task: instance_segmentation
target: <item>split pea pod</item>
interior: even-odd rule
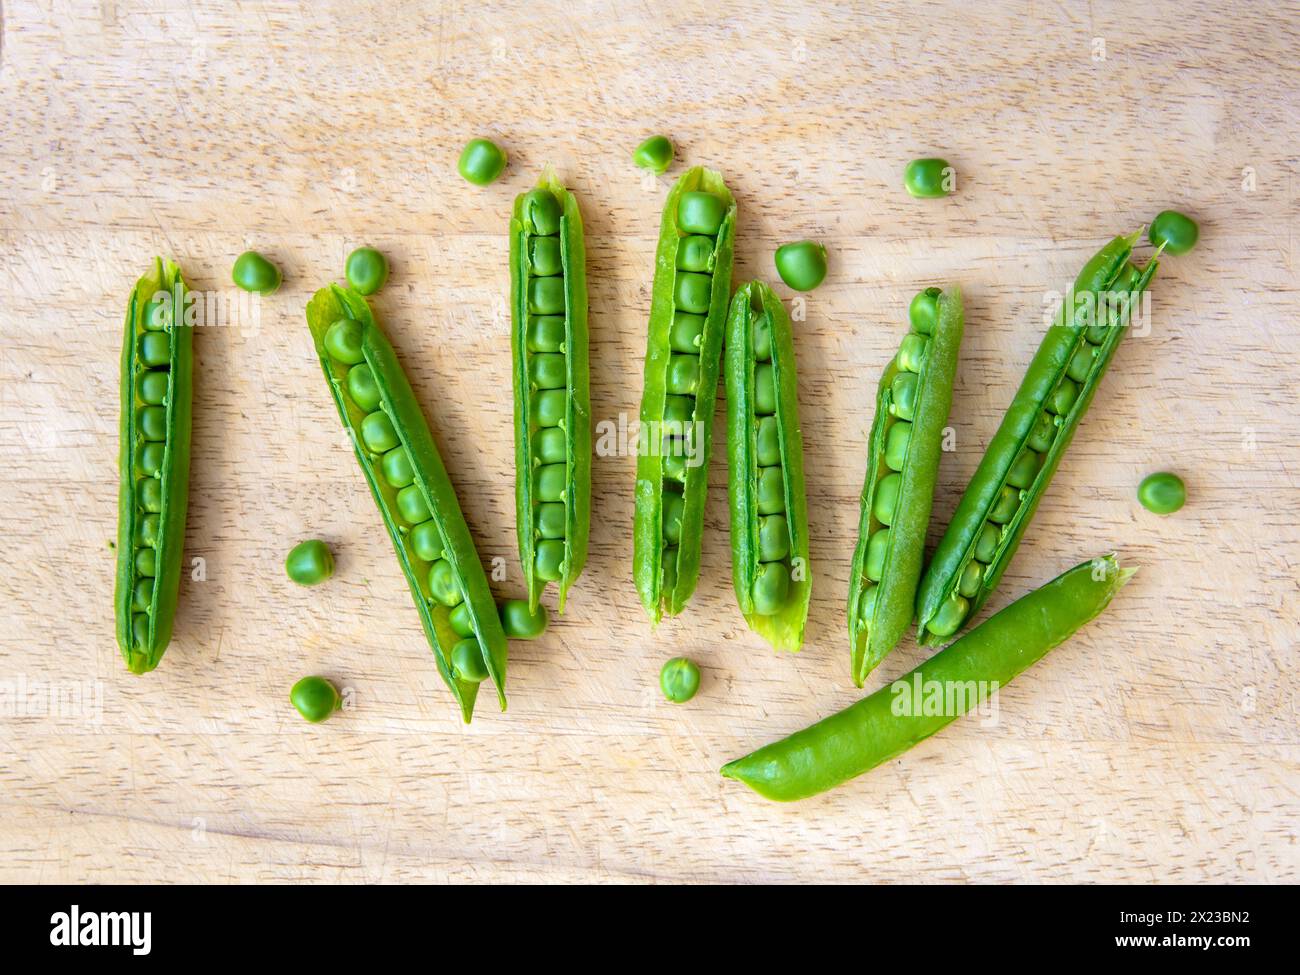
[[[912,622],[944,430],[948,419],[964,321],[960,290],[929,288],[914,297],[909,310],[910,329],[879,382],[875,416],[869,437],[866,474],[861,499],[859,534],[850,572],[848,612],[852,678],[859,688],[873,669],[893,649]]]
[[[723,338],[730,295],[736,206],[719,173],[699,167],[686,171],[667,195],[657,250],[648,331],[643,397],[641,401],[634,525],[634,580],[643,605],[654,623],[682,612],[698,581],[712,424]]]
[[[305,312],[320,362],[340,417],[393,544],[439,670],[460,707],[465,723],[470,721],[480,681],[491,678],[504,711],[507,643],[489,585],[453,488],[426,421],[403,370],[363,296],[334,284],[316,292]]]
[[[808,521],[798,407],[796,368],[790,320],[782,302],[764,282],[753,282],[740,286],[732,301],[726,337],[725,379],[727,388],[729,485],[733,582],[740,609],[750,627],[778,650],[798,651],[802,645],[811,592]]]
[[[512,342],[515,422],[517,527],[519,548],[531,609],[536,612],[541,592],[549,581],[558,583],[558,610],[563,611],[568,590],[584,568],[589,536],[591,493],[591,440],[585,252],[582,220],[575,196],[566,190],[548,166],[536,188],[516,197],[510,227]]]
[[[1129,261],[1139,233],[1113,238],[1084,265],[1073,286],[1074,301],[1067,297],[1028,368],[1023,381],[957,507],[921,581],[917,600],[918,642],[935,646],[956,633],[984,604],[1005,571],[1128,326],[1133,305],[1141,298],[1159,264],[1154,258],[1142,270]]]
[[[766,799],[792,801],[819,794],[891,760],[974,708],[1101,613],[1136,569],[1121,569],[1113,554],[1079,564],[1045,585],[1023,596],[903,677],[832,716],[723,767],[721,775],[743,782]]]
[[[188,496],[192,403],[192,326],[185,321],[186,287],[179,266],[158,257],[152,270],[138,280],[127,304],[121,364],[120,477],[115,608],[117,641],[129,670],[139,675],[157,667],[171,637],[178,596]]]

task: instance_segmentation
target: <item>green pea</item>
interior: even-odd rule
[[[350,368],[345,379],[349,396],[359,408],[368,413],[379,409],[382,399],[380,389],[374,378],[373,373],[369,365],[362,363]]]
[[[528,349],[532,352],[559,352],[563,350],[566,334],[566,320],[562,315],[556,316],[537,316],[530,320],[528,332]]]
[[[675,277],[675,302],[678,309],[693,313],[702,314],[709,310],[712,291],[713,279],[710,275],[686,272],[682,272]]]
[[[1156,246],[1165,245],[1165,251],[1172,255],[1182,255],[1193,249],[1199,239],[1199,229],[1196,221],[1178,211],[1166,210],[1158,214],[1151,224],[1149,231],[1149,241]]]
[[[470,183],[480,186],[486,186],[492,183],[501,175],[507,164],[507,155],[500,147],[490,140],[481,138],[471,139],[465,146],[458,161],[458,169],[461,176]]]
[[[144,514],[137,523],[137,528],[134,542],[138,545],[156,546],[158,538],[158,531],[160,524],[159,514]]]
[[[902,473],[891,473],[883,478],[878,482],[873,500],[872,512],[875,519],[885,525],[892,525],[895,517],[903,479]]]
[[[146,576],[138,579],[133,589],[132,598],[132,609],[139,612],[147,612],[151,606],[155,582],[154,578]]]
[[[918,198],[937,198],[949,195],[953,187],[951,179],[953,172],[947,161],[940,158],[918,158],[908,163],[904,175],[904,185],[911,196]]]
[[[145,442],[140,445],[136,461],[136,471],[138,475],[149,476],[156,475],[161,469],[165,455],[165,443],[159,442]]]
[[[282,278],[279,268],[260,253],[253,251],[246,251],[237,258],[232,268],[232,279],[234,284],[244,291],[266,295],[274,293],[280,286]]]
[[[149,302],[145,308],[143,318],[144,329],[152,331],[161,331],[167,329],[172,323],[172,309],[170,297],[164,294]]]
[[[922,335],[928,335],[932,334],[938,319],[938,300],[941,294],[941,289],[934,287],[929,287],[916,294],[909,304],[908,315],[910,326],[913,331]]]
[[[685,451],[679,440],[675,440],[664,452],[662,464],[663,476],[667,479],[681,483],[685,483],[687,472]]]
[[[1080,388],[1078,384],[1067,377],[1062,377],[1057,386],[1048,399],[1047,407],[1050,411],[1062,416],[1068,414],[1076,399]]]
[[[714,268],[715,242],[710,236],[693,235],[679,239],[676,257],[676,267],[681,271],[711,274]]]
[[[555,540],[541,540],[536,544],[535,565],[535,571],[538,578],[544,581],[558,581],[562,578],[565,552],[565,545],[563,541]]]
[[[663,548],[661,555],[661,589],[663,593],[672,593],[675,589],[677,578],[677,558],[679,549],[675,546]]]
[[[534,472],[534,493],[540,502],[561,502],[565,499],[566,479],[566,465],[562,463],[544,465],[537,467]]]
[[[149,633],[149,616],[144,613],[138,613],[133,615],[132,620],[132,639],[134,644],[137,648],[141,648],[147,644]]]
[[[563,431],[556,427],[538,429],[532,439],[533,457],[542,464],[562,464],[566,461],[567,451],[567,442]]]
[[[156,575],[157,559],[156,549],[149,547],[143,547],[137,550],[135,557],[135,568],[137,575],[152,577]]]
[[[776,416],[763,416],[758,419],[756,442],[756,457],[759,467],[768,467],[781,464],[780,435],[779,425]]]
[[[382,410],[378,410],[367,415],[361,423],[361,433],[363,441],[369,450],[376,454],[382,454],[399,445],[400,441],[392,422],[387,413]]]
[[[891,415],[910,422],[914,419],[918,386],[918,375],[914,373],[900,372],[894,378],[891,383],[891,401],[889,409]]]
[[[1156,514],[1169,514],[1177,511],[1185,504],[1186,494],[1184,482],[1177,475],[1167,472],[1161,472],[1150,475],[1143,479],[1138,490],[1138,498],[1143,507]]]
[[[755,412],[760,415],[771,415],[776,413],[776,390],[774,369],[772,363],[759,363],[755,369]]]
[[[789,598],[790,576],[788,567],[783,562],[766,562],[759,564],[752,587],[752,595],[755,613],[763,616],[775,614],[782,608]]]
[[[863,626],[869,627],[873,619],[875,606],[879,598],[880,586],[872,585],[863,591],[859,598],[858,609],[858,619]]]
[[[1036,476],[1042,460],[1041,455],[1030,448],[1024,448],[1017,457],[1007,475],[1007,484],[1013,487],[1022,489],[1027,488],[1032,484]]]
[[[784,480],[783,470],[780,465],[759,468],[757,488],[757,502],[759,515],[781,513],[785,511]]]
[[[1110,325],[1094,325],[1087,328],[1084,333],[1087,342],[1094,346],[1101,345],[1106,339],[1110,333]]]
[[[912,430],[912,423],[905,421],[898,421],[891,424],[886,435],[886,441],[884,457],[887,467],[894,471],[901,471],[905,463]]]
[[[698,389],[700,369],[700,359],[698,355],[672,353],[670,359],[667,373],[666,384],[668,393],[676,395],[694,395]]]
[[[564,390],[545,390],[537,393],[534,399],[534,407],[533,414],[539,426],[546,427],[554,427],[561,426],[566,416],[567,397]]]
[[[411,530],[409,535],[412,549],[421,560],[432,563],[441,559],[444,552],[444,546],[440,530],[435,522],[429,520],[415,525]]]
[[[403,489],[414,483],[414,474],[409,455],[404,447],[398,446],[385,453],[381,461],[381,468],[385,481],[394,488]]]
[[[693,396],[687,395],[667,395],[665,399],[664,419],[667,423],[682,424],[689,424],[694,420],[695,400]]]
[[[363,330],[360,322],[347,318],[341,318],[333,323],[326,332],[323,341],[324,348],[332,358],[345,364],[354,365],[364,361],[364,354],[362,348],[362,340]]]
[[[537,389],[558,389],[566,387],[567,373],[566,356],[556,353],[539,353],[531,357],[529,363],[529,370],[530,380]]]
[[[553,276],[561,274],[563,270],[561,246],[559,236],[529,237],[529,268],[532,274],[539,276]]]
[[[432,516],[424,496],[418,485],[412,484],[398,491],[396,498],[398,513],[411,525],[421,524],[430,520]]]
[[[675,310],[669,333],[669,343],[671,351],[699,355],[701,350],[702,336],[706,321],[705,316]]]
[[[678,228],[686,234],[701,234],[713,237],[717,236],[726,215],[726,205],[720,197],[704,191],[684,192],[679,198],[678,211]]]
[[[165,332],[144,332],[139,336],[138,343],[139,360],[146,366],[150,367],[165,366],[170,362],[170,334]]]
[[[565,280],[561,277],[532,277],[529,281],[529,312],[538,315],[562,315],[565,310]]]
[[[684,703],[695,697],[700,683],[700,672],[698,666],[688,658],[676,657],[665,662],[660,671],[660,688],[667,701],[674,703]]]
[[[463,602],[450,610],[448,617],[449,624],[458,637],[465,639],[476,636],[469,603]]]
[[[444,558],[439,558],[433,562],[429,570],[428,581],[429,589],[433,599],[445,607],[453,608],[463,602],[463,595],[456,580],[453,568],[448,560]]]
[[[775,252],[774,261],[777,272],[786,285],[797,291],[805,292],[813,290],[823,281],[827,273],[827,253],[824,245],[808,240],[790,243],[779,246]]]
[[[909,333],[902,341],[896,359],[899,369],[909,373],[920,373],[929,341],[924,335]]]
[[[564,539],[566,532],[566,513],[564,503],[541,503],[538,508],[537,521],[537,530],[540,537],[548,539]]]
[[[665,496],[663,504],[663,537],[668,544],[676,545],[680,542],[682,522],[685,506],[684,495],[675,493],[670,493]]]
[[[988,515],[988,520],[996,524],[1005,524],[1013,518],[1020,506],[1020,491],[1010,486],[1005,485],[1000,489],[997,499]]]
[[[1056,435],[1057,427],[1054,419],[1050,413],[1043,411],[1038,416],[1026,440],[1026,445],[1039,453],[1045,453],[1050,447]]]
[[[290,693],[290,702],[303,718],[312,723],[318,723],[325,720],[342,707],[342,698],[333,684],[322,676],[309,676],[301,679],[292,686]]]
[[[945,637],[953,635],[961,625],[969,611],[970,604],[967,598],[963,596],[958,592],[953,592],[944,602],[936,612],[934,616],[926,625],[926,629],[938,637]]]
[[[674,147],[672,143],[666,136],[656,135],[648,138],[635,149],[632,156],[634,164],[639,168],[650,170],[657,175],[665,172],[672,162],[674,154]]]
[[[164,441],[166,437],[167,412],[164,406],[146,406],[140,409],[138,417],[138,425],[142,436],[148,441]]]
[[[1075,382],[1082,383],[1086,380],[1098,352],[1097,348],[1085,341],[1076,350],[1067,367],[1067,375]]]
[[[786,516],[779,514],[759,516],[759,562],[772,562],[786,559],[790,552],[790,538]]]
[[[310,539],[299,543],[292,548],[286,557],[285,566],[286,573],[291,580],[300,585],[307,586],[317,585],[331,577],[334,569],[334,561],[331,551],[325,542],[315,539]]]
[[[868,541],[867,551],[864,563],[864,572],[868,579],[874,582],[879,582],[883,576],[886,558],[889,550],[890,534],[889,528],[881,528],[872,534]]]
[[[386,282],[389,272],[389,265],[384,255],[379,251],[371,247],[359,247],[349,254],[345,263],[345,276],[350,286],[361,295],[371,295],[377,292]]]
[[[144,403],[152,405],[160,405],[165,402],[169,384],[169,373],[165,371],[145,371],[140,374],[138,385],[138,396]]]
[[[1001,531],[998,526],[987,521],[982,527],[974,549],[974,558],[987,565],[992,562],[1001,538]]]
[[[153,477],[146,477],[137,481],[137,495],[140,505],[145,512],[154,513],[160,513],[162,504],[161,481]]]
[[[765,313],[754,318],[752,325],[752,333],[755,359],[760,362],[768,361],[772,358],[771,335],[771,321]]]
[[[500,604],[499,613],[505,635],[510,639],[533,639],[543,634],[549,625],[549,615],[545,606],[539,603],[535,612],[531,610],[528,601],[519,599],[507,599]]]
[[[560,202],[552,192],[543,188],[537,188],[525,194],[522,207],[523,220],[526,228],[532,234],[543,236],[558,235],[563,212]]]
[[[967,563],[960,576],[957,590],[963,597],[972,598],[976,595],[983,581],[986,566],[974,559],[970,559]]]

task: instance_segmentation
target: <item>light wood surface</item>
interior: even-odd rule
[[[1294,4],[923,4],[549,4],[4,2],[0,59],[0,507],[6,513],[0,565],[0,881],[1294,881],[1300,873],[1296,714],[1300,314],[1296,140],[1300,17]],[[637,416],[653,253],[666,187],[689,164],[723,170],[740,206],[736,279],[771,278],[775,245],[808,236],[827,243],[833,267],[796,330],[815,578],[807,645],[799,656],[775,656],[742,624],[731,589],[723,451],[714,454],[700,587],[685,614],[652,632],[630,583],[634,456],[596,457],[591,558],[566,613],[541,640],[511,646],[508,714],[483,706],[471,727],[460,726],[315,363],[302,307],[361,242],[386,251],[394,274],[374,303],[432,424],[484,559],[507,568],[498,595],[521,591],[515,546],[505,230],[511,201],[549,160],[582,201],[589,251],[593,416],[611,423]],[[990,610],[1086,557],[1113,549],[1142,570],[1104,616],[1001,693],[996,723],[965,720],[868,776],[801,805],[772,805],[716,774],[721,763],[852,702],[843,611],[875,382],[901,336],[909,296],[933,282],[965,288],[968,324],[930,538],[936,540],[1038,343],[1045,301],[1102,242],[1171,206],[1195,214],[1204,230],[1194,253],[1162,262],[1148,331],[1126,339]],[[123,302],[155,253],[175,257],[193,287],[230,298],[229,265],[248,246],[279,261],[287,283],[252,316],[236,311],[198,334],[188,555],[206,575],[183,583],[176,636],[160,668],[143,679],[126,674],[112,635],[119,349]],[[318,672],[349,688],[351,707],[324,726],[305,725],[286,703],[290,684]],[[507,176],[487,190],[467,186],[454,171],[460,146],[478,134],[497,138],[511,153]],[[288,547],[311,535],[331,541],[339,570],[321,589],[296,589],[281,568]],[[900,187],[907,159],[941,153],[958,168],[956,197],[914,202]],[[1159,468],[1183,473],[1190,502],[1163,519],[1136,505],[1137,481]],[[672,707],[656,689],[660,663],[681,653],[700,661],[705,681],[694,702]],[[628,161],[636,142],[660,130],[678,142],[678,162],[664,178],[646,180]],[[874,675],[873,687],[899,676],[925,656],[909,637]]]

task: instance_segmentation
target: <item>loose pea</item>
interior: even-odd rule
[[[161,511],[162,498],[161,489],[161,481],[153,476],[140,479],[137,483],[137,496],[144,511],[157,514]]]
[[[1199,229],[1196,221],[1178,211],[1166,210],[1158,214],[1151,224],[1149,231],[1150,242],[1156,246],[1164,244],[1166,252],[1172,255],[1182,255],[1193,249],[1199,239]]]
[[[346,378],[347,387],[349,396],[357,406],[367,413],[377,410],[381,404],[381,394],[369,365],[362,363],[349,368]]]
[[[136,553],[135,562],[136,575],[152,577],[156,575],[156,549],[149,547],[142,547]]]
[[[753,320],[752,331],[755,359],[760,362],[771,360],[771,321],[764,313]]]
[[[549,623],[549,615],[545,606],[539,603],[536,612],[531,611],[527,600],[509,599],[501,603],[499,609],[500,617],[507,639],[533,639],[545,632]]]
[[[159,514],[144,514],[138,522],[135,540],[137,545],[156,546],[160,521]]]
[[[985,566],[975,559],[971,559],[967,563],[961,574],[958,585],[958,592],[965,598],[973,598],[979,590],[984,578]]]
[[[870,626],[874,612],[875,606],[879,596],[880,586],[873,585],[864,590],[859,598],[858,611],[858,618],[863,626]]]
[[[170,359],[170,334],[165,332],[147,332],[141,334],[138,341],[139,357],[143,364],[150,367],[163,366],[168,364]]]
[[[540,353],[531,357],[529,364],[530,381],[539,389],[560,389],[566,386],[567,371],[566,356],[556,353]]]
[[[875,519],[885,525],[892,525],[895,517],[899,495],[901,490],[903,477],[901,473],[891,473],[880,480],[876,487],[876,491],[873,499],[872,512]]]
[[[695,400],[693,396],[687,395],[667,395],[665,401],[664,420],[669,423],[682,424],[690,424],[694,418]]]
[[[914,418],[918,385],[918,376],[914,373],[899,372],[891,382],[891,401],[889,409],[891,414],[903,420],[911,422]]]
[[[563,211],[560,203],[556,196],[547,189],[537,188],[527,193],[524,198],[522,208],[523,218],[526,228],[533,234],[544,236],[556,235],[559,233]]]
[[[529,237],[529,265],[531,273],[538,276],[552,276],[561,274],[563,270],[561,246],[559,236]]]
[[[532,277],[529,281],[529,312],[538,315],[563,315],[565,308],[565,280],[561,277]]]
[[[280,286],[282,278],[279,268],[260,253],[253,251],[246,251],[237,258],[232,268],[232,279],[234,284],[244,291],[266,295],[274,293]]]
[[[888,528],[881,528],[871,535],[868,541],[867,553],[864,562],[864,571],[868,579],[874,582],[879,582],[883,576],[884,566],[889,546],[890,536]]]
[[[563,541],[555,540],[543,540],[536,543],[535,570],[538,578],[547,581],[558,581],[562,576],[565,546]]]
[[[759,515],[781,513],[785,511],[784,482],[782,466],[775,466],[761,467],[759,471],[757,489],[757,499],[758,511]]]
[[[1029,487],[1033,482],[1037,474],[1042,459],[1041,455],[1030,448],[1026,448],[1021,451],[1007,474],[1007,482],[1010,486],[1021,489]]]
[[[759,517],[759,537],[758,541],[760,562],[772,562],[786,559],[790,552],[790,539],[787,521],[784,515],[776,514]]]
[[[673,703],[684,703],[695,697],[700,683],[700,672],[698,666],[688,658],[676,657],[665,662],[660,671],[660,686],[666,700]]]
[[[290,693],[291,703],[304,719],[312,723],[318,723],[327,719],[342,706],[342,698],[333,684],[322,676],[309,676],[301,679],[292,686]]]
[[[566,465],[561,463],[538,466],[534,472],[534,493],[540,502],[562,502],[565,496],[566,480]]]
[[[334,562],[332,554],[326,543],[320,540],[313,539],[301,542],[293,547],[286,557],[285,566],[286,573],[291,580],[300,585],[307,586],[316,585],[330,578],[334,569]]]
[[[677,275],[675,282],[675,302],[677,308],[692,313],[702,314],[708,311],[710,304],[713,280],[710,275],[687,272],[683,272]]]
[[[661,552],[661,588],[663,593],[672,593],[675,588],[677,577],[677,558],[679,549],[675,546],[666,546]]]
[[[414,473],[410,460],[409,455],[404,447],[398,446],[384,454],[381,463],[381,468],[385,481],[394,488],[402,489],[414,483]]]
[[[540,537],[548,539],[563,539],[566,533],[566,515],[564,503],[541,503],[538,508],[537,521],[537,530]]]
[[[768,467],[781,464],[780,446],[780,434],[778,422],[775,416],[763,416],[758,419],[756,443],[757,464],[761,467]]]
[[[1001,538],[1001,531],[997,525],[987,522],[982,527],[974,549],[974,558],[983,563],[987,564],[991,563]]]
[[[535,433],[532,440],[533,455],[542,464],[563,464],[566,460],[567,444],[564,432],[557,427],[539,428]]]
[[[1067,367],[1067,374],[1070,379],[1081,384],[1086,380],[1096,356],[1095,346],[1085,341],[1076,350]]]
[[[1027,438],[1026,443],[1030,448],[1040,453],[1045,453],[1050,447],[1056,435],[1057,427],[1054,419],[1050,413],[1043,411],[1038,416]]]
[[[152,602],[155,581],[153,577],[146,576],[138,579],[133,589],[132,600],[133,610],[140,612],[147,612]]]
[[[429,570],[428,583],[430,592],[434,600],[446,607],[452,608],[460,604],[463,600],[463,595],[457,582],[450,562],[444,558],[439,558],[433,562]]]
[[[676,267],[684,272],[709,273],[713,272],[715,241],[710,237],[699,235],[692,235],[680,239],[676,256]]]
[[[399,445],[400,441],[393,425],[387,413],[382,410],[377,410],[365,416],[360,427],[363,441],[369,450],[376,454],[382,454]]]
[[[336,360],[351,365],[364,362],[364,354],[362,350],[362,325],[354,319],[343,318],[334,322],[325,333],[323,344],[327,353]]]
[[[953,188],[953,170],[945,159],[937,158],[918,158],[908,163],[904,175],[904,184],[909,194],[917,198],[937,198],[949,195]]]
[[[460,175],[470,183],[480,186],[488,186],[500,176],[507,164],[507,155],[500,147],[489,139],[477,138],[469,141],[465,146],[459,159],[458,168]]]
[[[530,352],[561,352],[564,346],[566,331],[566,321],[562,315],[552,316],[536,316],[530,320],[528,334],[528,347]]]
[[[145,403],[151,405],[160,405],[164,403],[167,395],[169,382],[169,373],[165,371],[147,371],[140,374],[138,393],[140,399]]]
[[[132,620],[132,640],[136,647],[142,647],[148,642],[149,622],[149,616],[145,613],[138,613],[133,615]]]
[[[663,511],[663,537],[668,544],[676,545],[680,542],[682,522],[682,518],[684,511],[684,495],[671,493],[665,496]]]
[[[475,632],[470,612],[470,607],[467,602],[463,602],[450,610],[448,620],[451,627],[458,637],[464,639],[474,637]]]
[[[167,414],[165,406],[144,406],[139,413],[138,425],[142,436],[148,441],[164,441],[166,437],[166,424]]]
[[[915,295],[909,304],[908,315],[910,325],[913,331],[923,335],[931,335],[936,324],[938,316],[938,300],[942,290],[936,287],[929,287]]]
[[[1148,510],[1157,514],[1169,514],[1177,511],[1185,504],[1186,494],[1184,482],[1177,475],[1167,472],[1161,472],[1150,475],[1143,479],[1138,490],[1139,502]]]
[[[669,343],[671,351],[699,355],[706,318],[702,315],[676,311],[669,331]]]
[[[667,392],[676,395],[694,395],[698,389],[700,366],[700,359],[698,355],[672,353],[670,357],[666,380]]]
[[[788,567],[783,562],[765,562],[759,564],[753,585],[752,594],[755,613],[759,615],[771,615],[779,611],[789,598],[790,576]]]
[[[678,210],[678,227],[687,234],[701,234],[714,237],[718,234],[726,213],[726,206],[720,197],[704,191],[684,192],[679,199]]]
[[[1047,405],[1049,410],[1061,416],[1067,415],[1076,400],[1080,386],[1068,377],[1062,377],[1056,388],[1049,397]]]
[[[954,634],[960,626],[969,611],[969,601],[958,592],[953,592],[937,611],[931,621],[926,624],[926,628],[936,636],[945,637]]]
[[[137,457],[136,469],[138,474],[146,476],[156,475],[161,469],[165,454],[165,443],[159,442],[144,442],[140,447]]]
[[[905,421],[898,421],[891,424],[886,435],[886,443],[884,457],[887,466],[894,471],[901,471],[905,463],[912,429],[912,423]]]
[[[661,174],[666,171],[673,159],[674,149],[672,142],[664,135],[656,135],[648,138],[644,141],[634,150],[632,158],[635,165],[640,168],[649,170],[657,174]]]
[[[444,547],[441,534],[435,522],[428,520],[414,526],[410,532],[410,540],[413,551],[423,561],[433,563],[441,559],[444,552]]]
[[[910,333],[902,340],[896,359],[899,369],[909,373],[919,373],[921,368],[928,344],[928,339],[922,335]]]
[[[988,515],[989,521],[998,524],[1004,524],[1010,521],[1020,506],[1020,491],[1008,485],[1004,485],[1000,490],[998,497]]]
[[[777,272],[786,285],[795,290],[805,292],[813,290],[823,281],[827,273],[827,253],[824,245],[808,240],[778,246],[774,256],[774,261]]]
[[[539,426],[546,427],[561,427],[566,416],[567,398],[564,390],[544,390],[537,393],[534,400],[534,415]]]
[[[424,496],[418,485],[411,484],[398,491],[396,499],[398,512],[407,522],[413,525],[425,523],[431,519],[431,513]]]
[[[362,295],[371,295],[377,292],[386,282],[389,272],[389,265],[384,255],[379,251],[371,247],[359,247],[349,254],[345,263],[345,276],[352,288]]]
[[[759,363],[755,369],[755,412],[760,415],[773,415],[776,411],[776,393],[774,369],[772,363]]]

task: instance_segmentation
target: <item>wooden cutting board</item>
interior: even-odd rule
[[[1298,320],[1296,135],[1300,20],[1293,5],[1187,3],[1121,4],[782,5],[297,3],[7,2],[2,9],[0,174],[0,504],[7,516],[0,561],[0,881],[1296,881],[1297,817]],[[826,242],[833,268],[796,325],[815,581],[806,648],[777,657],[743,626],[731,589],[723,451],[714,455],[701,580],[687,613],[651,631],[630,581],[634,456],[595,458],[591,560],[566,613],[540,641],[512,645],[509,712],[459,724],[313,357],[302,308],[362,242],[385,250],[394,273],[374,304],[427,412],[484,559],[506,568],[499,596],[522,591],[515,547],[506,262],[508,208],[548,161],[581,199],[589,248],[593,417],[616,426],[637,416],[653,253],[665,191],[688,164],[721,169],[740,204],[736,280],[773,279],[774,247],[805,236]],[[773,806],[716,774],[721,763],[852,702],[843,611],[876,380],[901,337],[910,295],[930,283],[962,284],[968,324],[930,539],[936,540],[1037,345],[1048,300],[1100,244],[1170,206],[1201,220],[1201,246],[1161,264],[1148,329],[1127,338],[989,611],[1083,559],[1112,549],[1142,570],[1104,616],[1001,693],[996,722],[963,721],[868,776],[802,805]],[[143,678],[126,674],[112,636],[119,348],[124,300],[155,253],[176,258],[193,288],[231,300],[230,263],[249,246],[270,254],[286,272],[281,292],[197,334],[191,499],[178,631],[160,668]],[[306,673],[326,673],[348,689],[350,708],[323,726],[304,724],[286,703],[289,685]],[[958,193],[946,201],[912,201],[900,186],[907,159],[941,153],[957,167]],[[295,588],[281,569],[291,544],[316,535],[332,543],[339,571],[320,589]],[[487,190],[462,183],[454,164],[465,140],[484,134],[508,147],[510,170]],[[1140,478],[1159,468],[1182,473],[1191,499],[1174,517],[1151,516],[1134,499]],[[704,685],[689,705],[667,705],[656,688],[660,663],[682,653],[701,663]],[[629,163],[632,147],[656,131],[676,140],[679,160],[665,177],[647,179]],[[873,687],[900,676],[925,656],[909,637],[873,676]]]

